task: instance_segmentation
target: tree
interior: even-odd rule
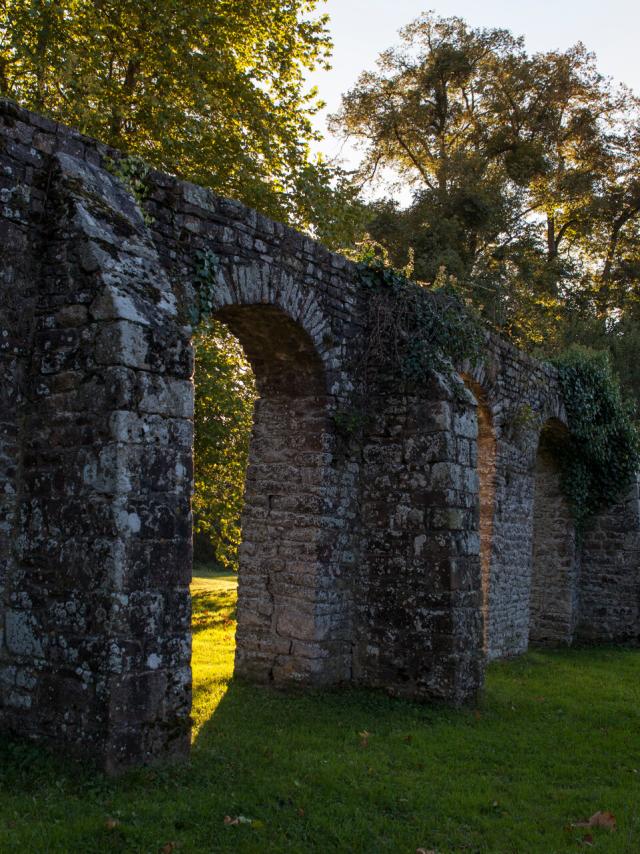
[[[383,52],[376,71],[363,74],[354,88],[344,95],[341,110],[333,119],[334,128],[358,140],[364,152],[358,180],[368,182],[387,166],[413,191],[413,202],[403,210],[389,198],[370,206],[369,233],[387,248],[395,266],[403,266],[411,249],[417,278],[433,282],[441,269],[455,276],[488,320],[519,343],[555,352],[577,336],[592,337],[594,325],[609,343],[623,314],[627,319],[637,296],[640,277],[639,247],[640,197],[639,101],[626,88],[615,89],[597,70],[594,57],[580,44],[565,51],[528,56],[523,41],[504,30],[471,29],[459,18],[442,19],[427,13],[402,30],[403,47]]]
[[[310,120],[320,106],[315,90],[305,91],[304,74],[315,67],[327,67],[331,46],[324,16],[309,17],[320,0],[132,0],[5,0],[0,6],[0,93],[73,126],[151,164],[242,201],[279,220],[305,228],[325,222],[326,207],[335,196],[331,191],[332,174],[326,165],[311,159],[310,144],[317,137]],[[316,219],[314,203],[323,209]]]
[[[242,510],[244,482],[254,402],[257,395],[254,378],[241,346],[224,325],[210,320],[198,333],[195,340],[197,358],[195,380],[194,490],[193,507],[195,533],[203,536],[210,546],[203,556],[212,557],[223,566],[237,569],[237,551],[240,541],[240,515]]]

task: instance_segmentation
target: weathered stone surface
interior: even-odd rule
[[[543,430],[537,455],[534,506],[533,548],[529,624],[529,642],[550,645],[569,644],[574,640],[579,603],[580,558],[570,508],[561,488],[560,473],[552,454],[546,443],[547,431]]]
[[[625,500],[613,507],[601,512],[585,536],[581,556],[581,570],[579,588],[579,607],[577,617],[577,637],[586,641],[637,642],[640,634],[640,482],[637,478],[630,488]]]
[[[363,684],[411,698],[471,702],[481,685],[484,658],[521,652],[532,638],[570,643],[576,633],[590,638],[637,639],[640,511],[637,494],[602,516],[586,542],[582,561],[557,545],[574,543],[570,519],[557,502],[557,478],[537,450],[542,425],[565,420],[554,371],[490,336],[480,365],[458,377],[430,376],[411,386],[381,371],[369,379],[370,415],[361,431],[347,436],[338,426],[361,382],[354,367],[368,333],[363,297],[353,265],[309,239],[206,190],[154,172],[144,214],[125,188],[104,166],[119,153],[0,100],[0,173],[3,177],[0,274],[0,727],[65,745],[115,771],[129,764],[188,752],[190,700],[190,617],[193,364],[189,322],[198,254],[209,249],[220,259],[213,292],[215,314],[239,337],[253,366],[259,388],[247,475],[239,580],[236,674],[273,684]]]

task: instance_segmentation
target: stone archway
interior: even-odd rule
[[[575,527],[570,507],[561,487],[561,475],[553,448],[561,446],[568,429],[558,419],[549,419],[542,428],[536,457],[531,582],[529,605],[529,643],[547,645],[571,644],[577,624],[580,563]]]
[[[493,539],[495,510],[497,442],[493,423],[493,419],[486,394],[481,385],[468,374],[462,373],[461,377],[476,399],[478,432],[476,448],[476,462],[479,484],[479,515],[480,561],[481,565],[484,627],[483,633],[485,654],[491,647],[492,626],[491,591],[491,570],[494,547]]]
[[[351,649],[348,644],[351,604],[343,589],[338,591],[331,567],[331,544],[335,531],[335,468],[332,464],[333,428],[325,368],[308,333],[278,307],[262,304],[227,305],[214,315],[228,327],[242,345],[253,370],[259,395],[256,401],[246,477],[238,583],[238,619],[235,673],[256,681],[329,683],[347,679]]]

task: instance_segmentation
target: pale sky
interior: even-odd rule
[[[325,116],[338,108],[341,94],[353,85],[361,71],[372,68],[379,52],[399,42],[398,30],[422,12],[431,9],[441,16],[459,16],[475,27],[502,27],[525,37],[527,49],[532,52],[566,48],[580,40],[596,54],[600,71],[640,93],[640,2],[631,0],[540,0],[534,3],[502,0],[460,0],[435,3],[421,0],[328,0],[318,6],[330,15],[330,29],[334,43],[332,71],[318,72],[310,77],[310,82],[317,86],[327,108],[317,120],[317,127],[329,137],[318,148],[331,158],[340,152],[340,142],[330,138],[326,130]],[[353,152],[348,148],[341,153],[347,156],[347,163],[353,163]]]

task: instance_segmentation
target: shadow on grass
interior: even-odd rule
[[[410,852],[420,848],[439,852],[557,852],[582,850],[583,836],[592,835],[600,852],[635,854],[640,848],[640,741],[640,654],[613,648],[537,652],[489,667],[485,696],[476,708],[455,710],[390,699],[383,694],[361,690],[280,692],[230,679],[232,640],[223,641],[236,614],[233,589],[194,593],[194,633],[201,657],[222,646],[221,665],[203,667],[194,687],[195,696],[208,700],[189,764],[134,770],[117,780],[109,780],[84,767],[57,759],[32,745],[0,743],[0,851],[67,852],[203,852]],[[573,828],[571,823],[588,818],[598,810],[612,810],[618,819],[618,832]]]
[[[557,852],[574,850],[594,838],[600,851],[634,853],[640,850],[640,743],[638,739],[640,654],[632,649],[589,649],[533,652],[523,658],[490,666],[486,694],[477,707],[459,710],[392,699],[383,694],[364,690],[280,692],[232,680],[213,714],[200,730],[193,749],[193,768],[207,766],[207,757],[219,757],[225,765],[225,815],[251,818],[257,823],[231,827],[216,837],[220,850],[313,851],[361,852],[433,850],[439,852]],[[618,818],[618,832],[573,827],[599,810],[612,811]]]
[[[192,634],[196,635],[205,630],[222,627],[227,628],[235,626],[237,596],[234,589],[222,589],[220,590],[194,590],[192,594]]]

